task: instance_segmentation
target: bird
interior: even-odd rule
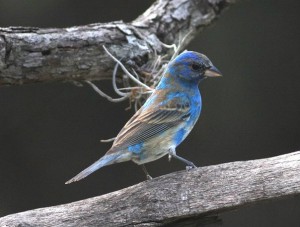
[[[202,105],[202,101],[198,83],[209,77],[219,77],[223,75],[220,72],[205,55],[197,52],[185,50],[170,62],[164,71],[160,81],[150,96],[141,107],[131,118],[120,131],[114,141],[111,147],[104,156],[72,178],[64,184],[69,184],[81,180],[102,167],[113,164],[128,161],[132,161],[137,164],[141,165],[148,179],[152,179],[147,171],[144,164],[158,159],[167,155],[171,158],[177,159],[185,163],[189,169],[196,168],[194,163],[176,154],[176,148],[189,134],[200,116]]]

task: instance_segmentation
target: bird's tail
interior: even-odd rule
[[[108,153],[91,165],[82,171],[74,177],[66,182],[64,183],[66,184],[70,184],[70,183],[78,181],[86,177],[97,170],[105,166],[120,162],[127,161],[129,160],[129,155],[123,152],[113,152],[109,153],[108,151]]]

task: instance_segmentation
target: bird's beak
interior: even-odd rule
[[[212,67],[206,70],[204,74],[205,77],[218,77],[222,76],[221,72],[214,66],[212,66]]]

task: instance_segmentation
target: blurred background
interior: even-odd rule
[[[299,1],[295,0],[280,1],[276,0],[251,0],[238,2],[222,15],[219,21],[195,38],[188,48],[206,54],[223,73],[224,78],[205,80],[200,86],[203,99],[203,109],[201,117],[191,134],[179,148],[178,153],[199,166],[210,165],[240,160],[259,159],[300,150],[300,78],[299,53],[300,49],[299,18]],[[100,143],[99,140],[114,137],[134,112],[125,110],[129,102],[118,104],[111,103],[100,97],[88,85],[81,88],[68,83],[53,83],[21,86],[0,87],[0,216],[36,208],[66,203],[107,193],[124,188],[146,179],[140,167],[130,162],[118,164],[104,168],[77,184],[66,185],[63,183],[103,155],[111,144]],[[131,21],[148,8],[154,1],[126,0],[122,1],[118,0],[103,1],[95,0],[42,0],[0,0],[0,27],[13,26],[61,27],[118,20]],[[262,203],[222,214],[223,226],[300,226],[300,196],[282,200]],[[184,169],[185,165],[173,159],[169,164],[166,157],[147,165],[149,171],[153,177]],[[98,84],[107,91],[111,90],[111,81]]]

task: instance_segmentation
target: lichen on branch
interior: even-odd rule
[[[189,32],[192,33],[182,46],[184,48],[197,33],[217,19],[221,12],[231,4],[234,0],[160,0],[155,2],[146,12],[130,23],[119,21],[108,23],[99,23],[67,28],[54,28],[44,29],[32,27],[16,27],[0,28],[0,85],[11,85],[57,81],[90,81],[110,78],[115,64],[112,59],[108,57],[102,47],[104,44],[117,59],[121,59],[124,65],[138,69],[144,68],[159,55],[171,55],[171,51],[162,44],[178,44],[179,40]]]

